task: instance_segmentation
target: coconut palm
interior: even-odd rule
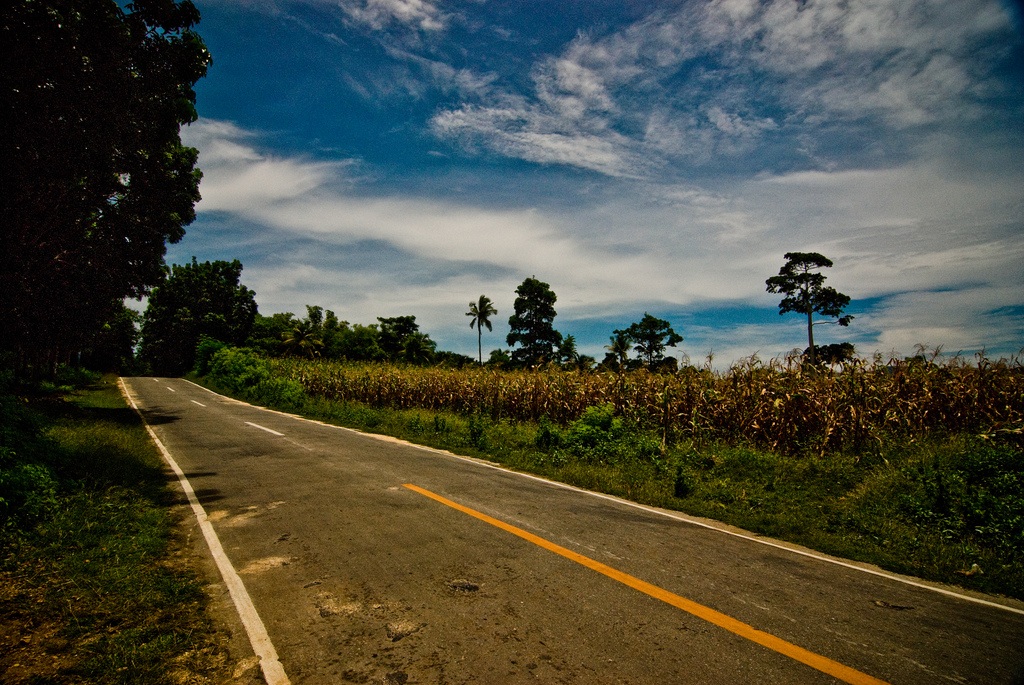
[[[312,358],[318,357],[324,344],[314,324],[307,320],[296,321],[294,327],[282,333],[282,343],[286,355],[292,354],[305,357]]]
[[[614,335],[610,337],[610,345],[604,346],[608,353],[605,364],[609,362],[615,364],[617,368],[621,370],[626,364],[632,341],[627,332],[623,330],[616,330]]]
[[[492,324],[489,317],[498,314],[492,302],[486,295],[480,295],[478,302],[469,302],[469,310],[465,315],[472,317],[470,325],[471,329],[476,327],[478,331],[478,351],[479,361],[482,366],[482,329],[485,325],[489,331],[492,331]]]

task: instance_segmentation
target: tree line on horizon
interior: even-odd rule
[[[318,305],[306,305],[305,317],[289,312],[259,315],[253,292],[241,283],[242,264],[238,261],[199,262],[193,257],[191,263],[172,266],[164,283],[154,288],[140,322],[138,360],[153,373],[178,376],[191,370],[196,362],[196,347],[205,345],[206,354],[214,347],[229,345],[253,348],[266,355],[363,361],[381,361],[419,365],[439,364],[460,367],[470,363],[484,364],[481,347],[477,359],[454,352],[438,350],[436,342],[420,329],[415,316],[378,317],[376,323],[364,324],[340,320],[334,311]],[[494,349],[485,364],[513,368],[530,368],[550,364],[566,368],[589,369],[596,365],[594,358],[578,353],[574,335],[564,335],[554,329],[556,295],[547,284],[531,276],[519,286],[506,340],[511,349]],[[675,360],[664,356],[664,349],[683,340],[667,322],[645,313],[644,320],[616,332],[603,365],[615,369],[675,366]],[[469,305],[470,327],[493,329],[491,318],[497,313],[489,297],[483,296]],[[634,344],[639,357],[629,360],[630,345]]]
[[[259,315],[254,293],[241,283],[241,261],[198,262],[194,256],[190,264],[171,266],[164,282],[153,290],[139,332],[138,360],[150,371],[161,375],[180,375],[194,369],[198,345],[201,357],[217,347],[228,345],[253,348],[266,355],[461,367],[473,362],[506,368],[535,368],[549,365],[578,370],[600,369],[618,371],[642,368],[657,372],[675,372],[680,362],[665,352],[684,340],[667,321],[645,312],[642,319],[612,333],[603,361],[578,353],[575,337],[555,330],[557,297],[549,284],[530,276],[518,287],[505,341],[510,349],[493,349],[485,363],[483,356],[482,330],[493,331],[492,317],[499,314],[486,294],[469,303],[470,326],[478,333],[478,359],[437,348],[436,342],[420,329],[415,316],[377,317],[377,323],[363,324],[340,320],[333,310],[307,304],[304,318],[289,312]],[[789,253],[779,276],[768,280],[769,291],[787,293],[780,306],[780,313],[812,311],[837,318],[834,322],[846,326],[852,317],[841,315],[850,298],[822,285],[825,277],[816,270],[832,264],[817,253]],[[811,347],[811,360],[834,362],[852,357],[853,347],[848,342],[837,345]],[[813,326],[821,322],[808,317],[808,335],[813,346]]]

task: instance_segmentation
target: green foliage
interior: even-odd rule
[[[554,307],[557,297],[548,284],[533,278],[526,278],[516,291],[517,297],[514,303],[514,313],[509,319],[510,331],[506,338],[507,344],[511,346],[519,345],[511,354],[513,363],[520,366],[532,367],[555,360],[555,349],[562,341],[562,335],[552,327],[556,313]]]
[[[210,363],[214,355],[221,350],[229,346],[227,343],[205,335],[201,335],[196,348],[194,372],[199,375],[206,375],[210,370]]]
[[[32,521],[57,507],[56,482],[50,469],[39,463],[19,463],[16,452],[5,447],[0,447],[0,526],[6,525],[16,518],[22,521]]]
[[[210,359],[208,377],[217,387],[249,399],[287,408],[301,407],[307,397],[302,385],[293,380],[275,376],[268,360],[249,350],[227,347],[214,353]]]
[[[552,452],[552,461],[560,465],[576,461],[584,463],[624,465],[633,462],[641,462],[661,468],[661,445],[653,436],[635,427],[627,429],[621,417],[615,416],[615,406],[610,403],[588,407],[580,418],[573,422],[564,430],[560,430],[545,417],[539,421],[534,443],[537,448]]]
[[[383,361],[388,356],[380,344],[380,332],[375,324],[368,325],[356,324],[348,328],[342,329],[339,333],[336,345],[331,348],[331,357],[345,359],[353,361]]]
[[[80,388],[84,388],[91,384],[96,383],[100,380],[101,376],[98,372],[74,365],[62,364],[57,369],[54,378],[54,382],[59,386],[65,388],[69,391]]]
[[[612,403],[588,407],[580,418],[572,423],[564,436],[564,441],[567,446],[586,449],[617,439],[621,436],[623,431],[622,420],[614,416],[615,408]]]
[[[0,395],[0,530],[16,525],[28,525],[56,507],[57,481],[48,459],[53,447],[41,434],[42,424],[38,415],[30,411],[23,402],[5,392]]]
[[[470,444],[477,449],[484,450],[488,448],[487,432],[486,430],[487,424],[485,419],[477,414],[473,414],[469,419],[468,430]]]
[[[499,368],[503,368],[511,365],[512,361],[512,358],[508,350],[503,350],[499,348],[491,351],[486,365]]]
[[[845,342],[825,345],[820,345],[816,346],[813,352],[809,348],[805,350],[804,355],[807,359],[814,359],[819,363],[834,365],[841,364],[855,360],[855,348],[853,344]]]
[[[1024,549],[1024,462],[1019,451],[973,438],[963,438],[947,445],[935,453],[931,460],[908,464],[901,469],[901,477],[907,487],[896,496],[897,507],[911,522],[934,528],[949,540],[972,541],[1007,552]]]
[[[140,334],[138,326],[142,318],[139,313],[122,304],[113,317],[104,323],[88,343],[88,347],[82,355],[81,362],[83,366],[101,372],[131,373],[135,368],[135,350]]]
[[[616,330],[610,338],[610,344],[604,347],[608,351],[601,365],[610,370],[616,371],[620,371],[626,368],[630,346],[632,343],[626,331],[622,330]]]
[[[322,326],[315,321],[308,319],[294,322],[294,325],[284,331],[281,336],[281,348],[284,354],[308,358],[318,358],[324,348],[324,342],[321,334]]]
[[[286,312],[265,316],[257,313],[254,319],[250,334],[243,346],[255,349],[268,356],[280,353],[282,341],[288,331],[294,327],[297,321],[294,314],[290,312]]]
[[[196,120],[194,85],[205,73],[211,57],[194,29],[200,17],[192,2],[141,0],[125,5],[109,0],[82,2],[67,0],[9,0],[0,8],[0,88],[3,94],[2,188],[0,211],[5,223],[0,241],[0,349],[17,351],[21,362],[39,370],[90,346],[94,335],[121,310],[124,297],[140,297],[161,278],[166,243],[179,241],[194,216],[201,174],[196,168],[197,150],[180,145],[180,125]]]
[[[379,327],[378,343],[386,356],[388,360],[396,361],[402,358],[404,348],[408,339],[419,331],[419,327],[415,320],[415,316],[401,316],[386,318],[378,317]]]
[[[551,450],[560,446],[562,442],[562,435],[559,427],[555,424],[546,416],[542,416],[538,421],[537,433],[534,442],[537,448],[544,450]]]
[[[197,345],[203,336],[235,345],[240,344],[249,337],[257,311],[254,293],[240,283],[242,264],[237,260],[198,263],[194,256],[190,264],[172,266],[166,280],[153,291],[143,318],[140,357],[159,375],[181,375],[194,368]]]

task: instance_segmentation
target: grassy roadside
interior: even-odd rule
[[[230,378],[195,379],[222,393],[336,424],[388,435],[458,453],[480,457],[520,470],[647,504],[703,516],[842,557],[874,564],[886,569],[976,590],[1024,599],[1024,455],[1012,444],[965,434],[935,435],[890,441],[869,452],[786,455],[735,443],[683,441],[663,449],[658,435],[627,424],[607,407],[593,407],[569,426],[493,419],[489,416],[413,409],[373,408],[360,403],[332,401],[307,395],[297,383],[247,369],[256,382],[238,382]]]
[[[0,399],[3,430],[0,436],[0,618],[0,680],[6,683],[120,683],[145,684],[218,683],[231,681],[233,664],[228,663],[225,639],[207,614],[208,599],[189,543],[183,538],[175,501],[159,457],[136,414],[124,404],[113,376],[74,394]]]

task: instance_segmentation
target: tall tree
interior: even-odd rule
[[[489,317],[498,313],[492,302],[486,295],[480,295],[478,302],[469,302],[469,310],[466,314],[466,316],[472,317],[470,325],[471,329],[475,326],[478,332],[478,352],[479,362],[482,366],[482,330],[485,325],[489,332],[493,330],[491,321]]]
[[[3,122],[0,209],[4,224],[0,239],[0,348],[17,353],[23,366],[40,365],[81,348],[100,326],[115,317],[125,297],[140,297],[161,280],[166,242],[178,242],[194,216],[201,173],[195,168],[197,151],[180,145],[180,125],[196,120],[194,83],[205,74],[211,57],[194,29],[200,16],[191,1],[137,0],[127,5],[110,0],[9,0],[0,6],[0,82]]]
[[[160,375],[180,375],[192,369],[195,361],[195,350],[201,335],[235,345],[241,345],[250,334],[257,311],[254,293],[240,283],[242,264],[237,260],[198,263],[194,256],[190,264],[172,266],[165,282],[154,289],[143,317],[140,357]]]
[[[653,316],[646,312],[643,319],[632,324],[627,329],[614,331],[613,344],[618,336],[622,335],[634,344],[634,349],[651,370],[657,367],[664,359],[664,353],[667,346],[674,346],[683,340],[683,337],[674,331],[668,321]]]
[[[514,303],[514,314],[509,318],[510,332],[506,338],[507,344],[513,346],[518,344],[520,347],[512,351],[512,363],[523,366],[534,366],[553,360],[555,349],[562,341],[562,335],[552,327],[556,313],[554,307],[557,297],[548,284],[531,277],[524,280],[516,291],[517,297]]]
[[[807,321],[809,360],[812,365],[817,362],[817,349],[814,342],[813,327],[821,323],[833,323],[846,327],[854,317],[850,315],[844,315],[843,310],[850,304],[850,297],[824,285],[826,278],[819,270],[833,266],[833,262],[819,253],[792,252],[784,255],[787,262],[780,270],[778,275],[766,280],[767,292],[785,294],[779,305],[780,316],[791,311],[804,315]],[[835,320],[821,321],[813,321],[815,313]]]

